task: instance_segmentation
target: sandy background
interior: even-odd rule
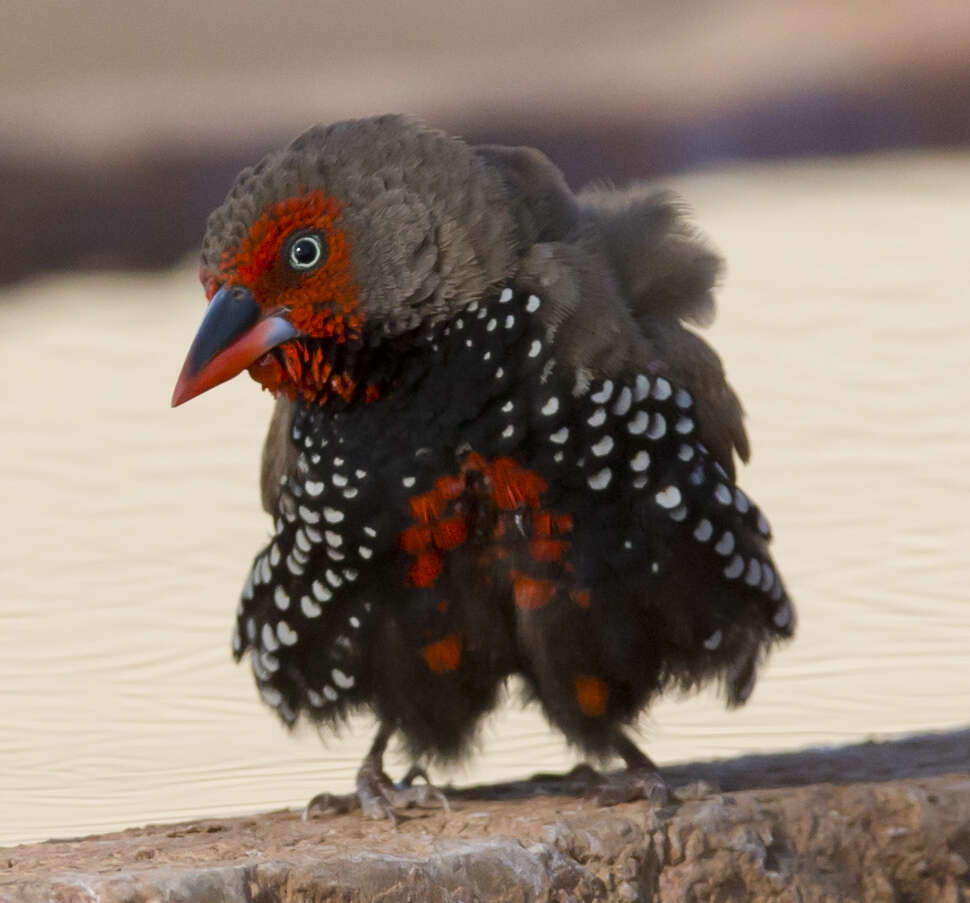
[[[258,701],[247,670],[231,665],[228,643],[233,608],[247,563],[267,532],[254,477],[270,400],[243,378],[172,412],[167,399],[203,306],[193,260],[207,211],[220,200],[237,168],[314,121],[406,109],[476,139],[532,143],[549,150],[575,186],[591,178],[656,177],[682,190],[729,263],[714,339],[747,406],[756,457],[741,482],[772,516],[780,561],[802,615],[798,641],[775,657],[748,708],[728,716],[711,698],[663,702],[643,725],[646,745],[661,763],[966,725],[970,664],[966,588],[970,579],[968,327],[964,263],[970,215],[970,7],[964,0],[782,4],[758,0],[669,4],[614,0],[479,4],[210,3],[40,0],[4,4],[0,12],[0,397],[0,640],[0,843],[69,835],[148,821],[221,815],[298,804],[321,789],[348,787],[372,727],[356,722],[342,738],[288,737]],[[486,729],[481,755],[452,778],[463,784],[572,766],[574,757],[536,715],[510,708]],[[839,156],[756,165],[732,161]]]

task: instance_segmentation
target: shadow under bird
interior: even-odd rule
[[[670,195],[644,189],[570,191],[557,167],[535,149],[469,145],[404,117],[388,116],[316,127],[240,174],[226,201],[209,217],[200,269],[210,303],[175,388],[175,406],[244,371],[278,397],[262,457],[262,499],[276,526],[245,580],[232,643],[237,660],[248,652],[261,697],[286,722],[334,723],[355,709],[370,709],[381,725],[351,795],[320,794],[307,807],[392,818],[408,804],[448,804],[430,783],[413,784],[419,763],[462,756],[509,676],[518,676],[551,723],[588,755],[623,757],[627,770],[592,780],[601,802],[666,798],[666,787],[653,762],[631,742],[626,730],[659,692],[717,681],[732,707],[747,700],[766,651],[794,630],[794,610],[768,550],[771,530],[757,507],[735,484],[734,456],[749,457],[741,406],[714,351],[686,324],[703,325],[713,317],[712,290],[722,265]],[[383,773],[382,754],[396,732],[417,764],[397,786]]]

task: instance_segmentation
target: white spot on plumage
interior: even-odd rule
[[[723,573],[726,578],[731,579],[736,579],[744,572],[744,561],[741,555],[735,554],[730,563],[724,568]]]
[[[295,559],[294,555],[291,553],[286,560],[286,568],[295,576],[302,576],[305,570],[305,569],[301,563]]]
[[[792,608],[790,602],[786,599],[784,603],[778,608],[773,617],[773,622],[777,628],[783,629],[790,624],[792,616]]]
[[[673,509],[681,503],[682,497],[679,490],[676,486],[670,485],[655,494],[655,499],[660,506],[669,509]]]
[[[318,522],[320,518],[319,513],[310,509],[303,505],[298,506],[298,513],[303,521],[310,524],[314,524]]]
[[[326,569],[324,576],[328,583],[334,588],[339,588],[343,583],[342,579],[336,572],[331,569]]]
[[[241,637],[239,633],[238,627],[236,627],[233,632],[232,641],[232,647],[235,653],[239,653],[242,648],[242,641]]]
[[[362,469],[355,469],[355,475],[358,480],[364,479],[367,475],[367,471]]]
[[[719,628],[705,640],[703,644],[706,649],[710,651],[714,651],[720,646],[722,639],[722,632]]]
[[[508,314],[505,318],[504,325],[506,329],[510,329],[514,326],[515,322],[515,318],[513,314]]]
[[[732,494],[729,488],[722,483],[719,483],[716,488],[714,494],[716,499],[723,505],[729,505],[732,501]]]
[[[526,305],[527,312],[532,313],[538,310],[541,304],[540,299],[535,295],[530,295],[527,300]]]
[[[644,450],[640,450],[630,461],[630,467],[635,472],[643,472],[648,469],[650,462],[650,455]]]
[[[551,416],[557,413],[559,409],[559,400],[555,395],[549,398],[541,409],[541,413],[546,416]]]
[[[762,567],[762,578],[760,588],[764,593],[770,590],[774,582],[774,575],[773,570],[770,564],[764,563]]]
[[[332,598],[332,593],[323,583],[318,580],[314,580],[311,586],[311,590],[315,598],[321,602],[329,602]]]
[[[632,403],[632,392],[629,387],[624,386],[621,389],[613,408],[614,415],[625,416],[628,412]]]
[[[698,523],[693,533],[694,537],[700,542],[706,542],[713,536],[713,525],[708,519],[701,519]]]
[[[504,368],[498,367],[495,372],[495,379],[502,379],[505,374]]]
[[[666,421],[662,414],[658,412],[653,415],[650,422],[650,426],[646,434],[648,438],[655,440],[663,437],[666,432]]]
[[[308,552],[311,550],[312,546],[307,536],[302,528],[300,528],[296,531],[295,538],[295,543],[298,548],[304,552]]]
[[[279,649],[280,644],[276,637],[272,627],[269,623],[264,623],[262,627],[260,636],[263,649],[273,652]]]
[[[353,629],[359,629],[361,623],[358,617],[352,615],[348,620],[348,622]]]
[[[534,358],[539,355],[542,349],[542,341],[536,339],[531,342],[528,354],[529,358]]]
[[[243,599],[248,601],[252,599],[254,594],[253,577],[252,569],[247,576],[244,585],[241,595]]]
[[[675,393],[675,402],[678,407],[685,410],[690,408],[693,402],[691,394],[686,390],[682,388],[678,388]]]
[[[342,562],[347,557],[344,553],[333,548],[328,548],[326,551],[329,558],[333,561],[338,562]]]
[[[692,470],[688,477],[689,483],[694,486],[699,486],[703,483],[704,477],[704,470],[703,465],[699,465]]]
[[[259,575],[263,583],[269,583],[272,575],[269,559],[265,555],[260,558],[260,566]],[[280,554],[277,548],[277,561],[278,563]]]
[[[680,505],[669,513],[670,518],[678,522],[685,520],[688,512],[686,506]]]
[[[338,694],[336,690],[328,684],[322,687],[322,692],[324,697],[328,700],[332,702],[337,700]]]
[[[343,574],[346,580],[350,582],[355,581],[359,576],[359,572],[355,569],[347,567],[343,569]]]
[[[655,399],[662,401],[670,397],[672,393],[672,387],[668,380],[662,377],[658,377],[654,383],[652,394]]]
[[[343,543],[343,539],[342,535],[334,531],[326,530],[325,533],[327,544],[332,547],[340,547]]]
[[[324,701],[322,696],[313,689],[307,689],[306,694],[308,700],[313,707],[318,707],[322,706]]]
[[[307,525],[304,529],[305,534],[310,541],[315,544],[321,542],[322,536],[318,530]]]
[[[283,696],[278,690],[270,686],[264,685],[260,687],[260,694],[263,700],[269,705],[274,708],[278,708],[283,703]]]
[[[294,547],[290,553],[290,557],[300,565],[306,565],[309,559],[309,554],[303,552],[300,548]]]
[[[501,408],[502,412],[506,413],[510,413],[514,408],[514,403],[512,400],[508,400]]]
[[[280,563],[281,557],[281,552],[278,545],[274,542],[269,549],[269,565],[275,568]],[[266,556],[262,556],[261,562],[266,561]],[[268,580],[268,576],[264,579]]]
[[[272,654],[266,651],[263,651],[258,654],[257,658],[265,672],[273,673],[279,670],[280,665],[278,659]]]
[[[642,476],[635,477],[632,482],[633,489],[643,489],[648,483],[648,479],[646,475],[640,475]]]
[[[326,522],[331,524],[338,523],[344,520],[344,513],[340,510],[329,507],[324,507],[323,512],[324,518]]]
[[[567,427],[564,426],[554,433],[550,434],[549,438],[551,442],[558,444],[564,444],[568,439],[569,435],[569,431]]]
[[[348,479],[345,475],[338,473],[332,473],[331,479],[335,487],[340,488],[345,487],[348,483]]]
[[[351,689],[355,684],[355,678],[351,675],[347,674],[338,668],[334,668],[331,672],[331,678],[336,685],[342,689]]]
[[[635,381],[634,392],[634,397],[637,402],[644,400],[648,396],[650,389],[650,380],[643,374],[638,374]]]
[[[300,606],[301,610],[306,617],[310,619],[318,617],[322,612],[322,606],[313,601],[309,596],[305,595],[300,599]]]
[[[515,427],[510,424],[503,429],[501,434],[503,438],[509,438],[513,435],[515,431]]]
[[[284,587],[280,585],[277,585],[274,591],[274,602],[279,609],[284,611],[288,609],[291,601],[289,595]]]
[[[694,449],[690,446],[686,444],[682,444],[678,452],[678,457],[685,462],[689,462],[694,456]]]
[[[602,457],[609,454],[612,450],[614,446],[614,441],[610,435],[604,435],[599,441],[591,446],[591,450],[596,457]]]
[[[691,433],[694,427],[694,423],[692,419],[688,417],[680,417],[675,426],[675,430],[682,435],[686,435]]]
[[[409,475],[402,478],[402,485],[406,488],[410,488],[414,486],[416,481],[415,476]]]
[[[462,330],[464,326],[464,319],[460,317],[456,319],[455,324],[457,329]]]
[[[503,304],[507,303],[512,299],[513,295],[513,291],[509,288],[505,288],[501,293],[499,299],[499,303]]]
[[[734,504],[737,511],[743,514],[749,510],[749,501],[741,489],[737,488],[736,487],[734,497]]]
[[[368,525],[364,525],[362,529],[365,534],[374,539],[377,535],[376,529]]]
[[[361,558],[368,560],[372,557],[373,553],[372,549],[361,544],[358,548],[358,553]]]
[[[735,539],[732,531],[725,531],[720,538],[714,548],[717,553],[725,557],[729,555],[734,551],[735,545]]]
[[[358,489],[354,487],[349,487],[343,490],[342,494],[344,498],[350,500],[354,498],[358,495]]]
[[[246,633],[249,641],[254,643],[257,631],[255,622],[253,618],[248,618],[246,622]]]
[[[770,526],[763,513],[759,509],[757,523],[758,529],[761,534],[766,537],[770,536]]]
[[[494,331],[497,326],[497,321],[494,317],[490,318],[486,324],[486,331],[490,332]]]
[[[292,646],[298,641],[298,633],[284,620],[280,620],[276,626],[276,634],[281,643],[286,646]]]
[[[612,380],[608,379],[604,380],[600,389],[596,392],[590,395],[591,400],[598,404],[605,404],[611,397],[614,387]]]
[[[750,586],[755,587],[759,585],[761,580],[761,567],[758,561],[753,558],[749,560],[748,568],[745,577],[745,582]]]
[[[307,480],[304,485],[304,487],[308,495],[315,497],[320,495],[324,488],[324,482]]]
[[[609,467],[603,469],[588,478],[588,485],[595,490],[601,490],[606,488],[611,481],[612,473]]]
[[[564,459],[564,452],[560,450],[555,452],[553,456],[553,460],[557,463],[561,463]]]
[[[606,412],[604,408],[597,408],[587,420],[587,423],[594,428],[602,425],[606,419]]]
[[[646,431],[649,421],[649,417],[645,411],[639,410],[635,417],[627,422],[627,431],[633,435],[638,435],[642,434]]]

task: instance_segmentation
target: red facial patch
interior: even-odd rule
[[[286,319],[307,336],[328,339],[339,345],[360,337],[364,321],[352,272],[348,237],[340,224],[340,207],[336,200],[317,189],[273,204],[255,221],[237,248],[225,252],[217,273],[203,270],[199,276],[210,299],[220,285],[234,283],[247,287],[267,313],[287,307]],[[322,349],[294,339],[281,347],[283,365],[269,355],[249,368],[253,378],[275,393],[281,391],[291,397],[302,396],[311,401],[324,402],[335,395],[349,401],[358,387],[349,373],[330,373],[331,366]],[[295,231],[305,229],[321,232],[327,247],[326,259],[317,269],[303,273],[291,269],[282,258],[285,241]],[[368,388],[365,397],[370,401],[378,396]]]

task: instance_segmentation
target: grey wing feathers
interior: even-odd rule
[[[262,452],[260,482],[262,506],[267,513],[274,516],[282,478],[290,472],[295,463],[297,449],[289,438],[289,434],[293,403],[281,394],[276,400]]]
[[[667,375],[693,393],[701,439],[733,479],[735,474],[734,452],[745,462],[750,452],[740,401],[726,379],[719,356],[687,323],[708,324],[714,315],[713,289],[721,271],[721,260],[686,221],[682,207],[671,194],[634,189],[629,192],[596,189],[578,194],[582,219],[565,240],[534,245],[524,259],[523,279],[550,297],[549,322],[557,328],[557,343],[565,361],[606,376],[641,371]]]

